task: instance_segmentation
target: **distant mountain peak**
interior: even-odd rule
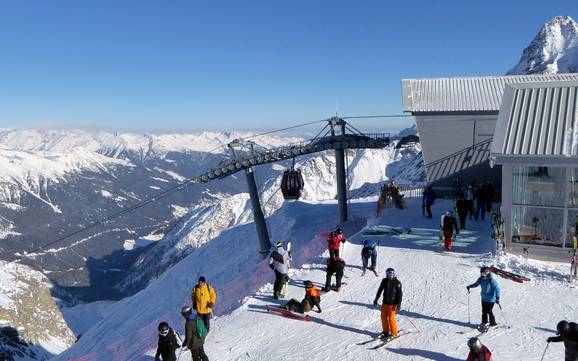
[[[507,75],[528,74],[542,74],[571,73],[578,72],[578,23],[571,17],[556,16],[552,19],[543,25],[541,29],[529,45],[524,51],[517,65],[507,72]]]

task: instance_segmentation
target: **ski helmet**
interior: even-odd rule
[[[305,288],[309,288],[313,287],[313,285],[311,281],[310,280],[306,280],[302,282],[304,283],[303,284]]]
[[[467,344],[471,352],[479,352],[482,346],[481,342],[480,341],[477,337],[473,337],[468,340]]]
[[[390,276],[395,277],[396,273],[395,275],[395,270],[392,268],[387,268],[386,273],[387,276]]]
[[[336,235],[342,235],[343,233],[343,232],[341,228],[337,228],[335,232]]]
[[[169,332],[169,326],[167,322],[161,322],[158,326],[158,331],[161,336],[166,336]]]
[[[275,248],[277,248],[277,249],[282,247],[282,243],[280,242],[276,242],[275,244]]]
[[[181,312],[182,315],[184,316],[188,316],[192,311],[191,307],[187,305],[187,306],[182,307]]]
[[[557,324],[557,334],[560,335],[564,335],[568,333],[569,329],[569,324],[567,321],[563,320]]]

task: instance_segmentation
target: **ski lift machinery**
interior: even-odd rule
[[[298,200],[301,196],[304,185],[304,183],[301,171],[299,169],[295,169],[295,158],[293,158],[293,163],[290,169],[284,171],[283,176],[281,182],[281,189],[283,196],[285,200]]]

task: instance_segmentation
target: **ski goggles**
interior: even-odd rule
[[[163,337],[168,335],[169,331],[168,328],[167,330],[159,331],[159,335],[163,336]]]
[[[391,276],[391,277],[395,276],[395,271],[387,271],[386,274],[386,276]]]

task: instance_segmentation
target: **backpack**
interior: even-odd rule
[[[443,229],[446,230],[451,230],[453,229],[453,225],[454,221],[453,217],[449,216],[445,216],[443,222]]]
[[[202,319],[197,317],[195,321],[196,325],[197,333],[199,338],[201,339],[205,338],[208,332],[204,323]]]

